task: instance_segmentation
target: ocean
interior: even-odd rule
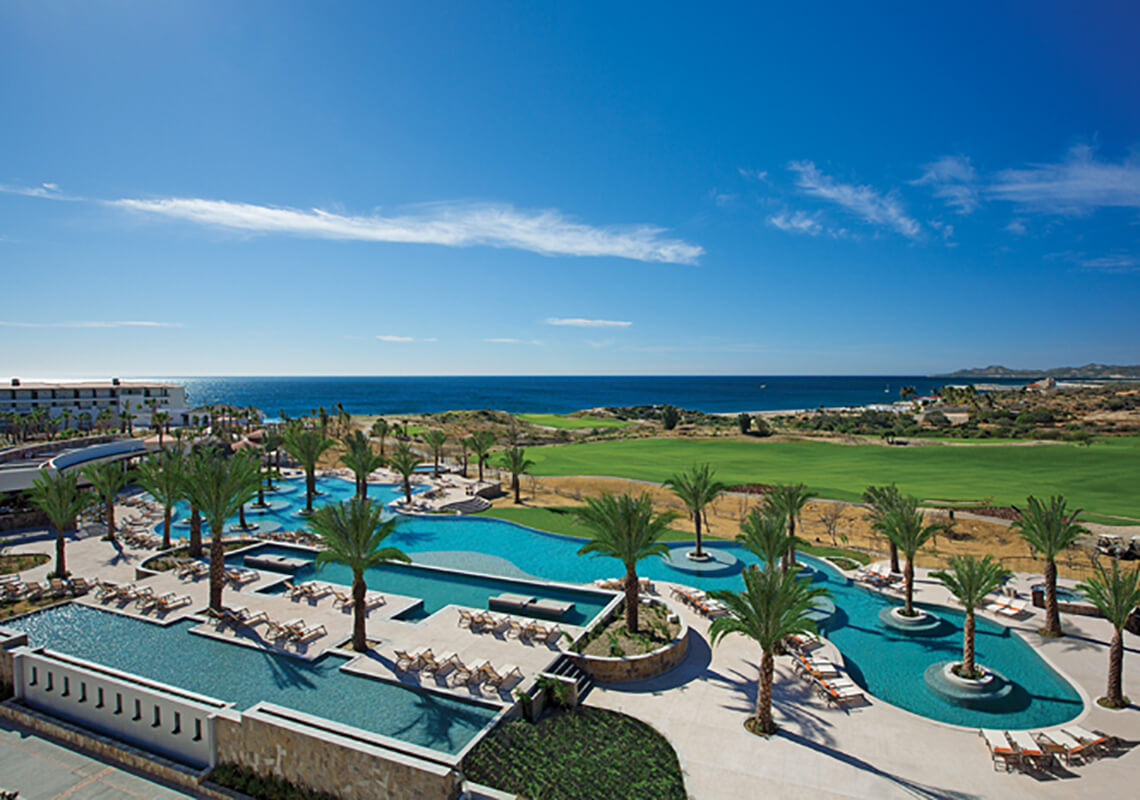
[[[330,408],[338,402],[352,414],[390,414],[488,408],[510,412],[565,413],[596,407],[665,404],[712,413],[813,408],[887,403],[899,400],[902,387],[912,385],[919,394],[926,394],[946,382],[923,376],[653,376],[371,377],[188,377],[170,376],[159,379],[186,384],[189,404],[193,407],[221,402],[256,407],[269,417],[307,415],[320,406]]]

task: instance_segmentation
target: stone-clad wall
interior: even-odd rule
[[[216,723],[217,758],[219,763],[231,763],[246,767],[263,776],[270,775],[320,791],[329,792],[344,800],[457,800],[461,790],[461,777],[457,771],[444,765],[428,763],[396,752],[385,753],[379,749],[351,743],[332,735],[327,738],[267,720],[254,713],[243,713],[240,722],[219,718]]]
[[[597,682],[616,682],[642,680],[658,676],[678,665],[686,655],[688,646],[688,628],[686,627],[675,641],[649,654],[616,658],[574,654],[570,654],[574,661]]]
[[[27,635],[16,631],[6,632],[0,628],[0,699],[4,698],[12,691],[14,684],[14,661],[12,651],[16,648],[27,644]]]

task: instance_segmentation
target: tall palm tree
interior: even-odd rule
[[[532,460],[526,458],[524,449],[516,446],[503,451],[502,455],[504,464],[512,476],[512,488],[514,495],[514,504],[520,504],[520,476],[528,472],[535,464]]]
[[[871,528],[883,535],[883,520],[889,511],[902,500],[903,497],[896,484],[892,484],[880,486],[868,486],[862,494],[862,501],[869,505],[871,510]],[[889,547],[890,569],[893,574],[901,571],[899,561],[897,546],[888,539]]]
[[[151,428],[157,428],[159,439],[159,446],[163,446],[164,434],[170,422],[170,414],[164,411],[155,411],[151,417]]]
[[[389,460],[389,466],[401,476],[405,495],[406,501],[410,506],[411,498],[410,480],[416,469],[422,462],[409,443],[401,441],[397,443],[396,449]]]
[[[1063,496],[1051,496],[1048,506],[1031,495],[1027,500],[1027,508],[1020,513],[1020,518],[1011,524],[1011,529],[1017,531],[1037,554],[1044,558],[1046,562],[1044,571],[1046,624],[1041,633],[1046,636],[1057,637],[1063,635],[1057,603],[1056,583],[1057,573],[1055,557],[1075,543],[1079,537],[1088,533],[1088,529],[1076,522],[1081,510],[1068,511]]]
[[[691,467],[689,471],[675,474],[663,484],[671,489],[687,508],[694,522],[696,541],[695,557],[703,559],[702,540],[702,517],[705,508],[728,489],[728,484],[715,480],[712,466],[707,463]]]
[[[136,472],[138,482],[145,489],[162,505],[164,510],[163,541],[162,546],[164,550],[171,548],[170,534],[173,507],[184,497],[185,478],[184,473],[185,456],[179,449],[164,449],[149,456],[138,465]]]
[[[283,437],[283,446],[301,465],[305,472],[306,482],[306,501],[305,514],[312,513],[312,501],[315,490],[315,470],[320,457],[330,448],[336,444],[335,440],[325,437],[322,432],[304,428],[300,425],[292,425],[285,430]]]
[[[780,565],[790,546],[785,520],[781,514],[753,508],[741,523],[741,533],[736,536],[736,540],[765,562],[765,570],[775,570]]]
[[[490,450],[495,445],[495,437],[494,433],[488,430],[482,430],[476,432],[469,437],[470,445],[473,452],[476,456],[478,465],[478,479],[481,484],[484,478],[484,467],[487,461]]]
[[[423,439],[431,451],[433,458],[433,477],[439,478],[439,465],[443,448],[449,437],[442,429],[431,429],[423,433]]]
[[[913,604],[914,560],[918,550],[940,530],[942,526],[935,524],[925,525],[922,512],[918,508],[918,502],[916,498],[908,496],[901,499],[898,504],[889,510],[883,520],[883,532],[899,549],[906,558],[906,564],[904,569],[905,599],[904,616],[915,616]]]
[[[1124,653],[1122,631],[1130,616],[1140,604],[1140,568],[1122,572],[1118,560],[1113,559],[1111,574],[1098,564],[1096,573],[1092,577],[1078,585],[1077,589],[1095,606],[1102,612],[1114,629],[1114,634],[1110,644],[1107,689],[1104,703],[1113,708],[1122,708],[1130,704],[1123,692],[1122,675]]]
[[[795,559],[796,529],[796,522],[809,498],[807,487],[802,484],[776,486],[765,498],[765,507],[783,516],[787,524],[789,544],[781,564],[781,570],[786,572]]]
[[[771,710],[775,651],[788,636],[815,632],[816,626],[810,615],[816,600],[829,594],[825,588],[813,586],[809,579],[799,579],[795,573],[786,573],[772,569],[746,569],[743,574],[745,589],[741,592],[718,590],[709,592],[710,596],[722,602],[729,609],[729,615],[713,620],[709,630],[714,646],[730,633],[739,633],[752,639],[760,646],[762,653],[759,684],[753,724],[760,734],[773,734],[777,729]]]
[[[273,488],[272,481],[277,475],[280,465],[280,450],[282,446],[282,440],[280,434],[275,430],[271,428],[265,431],[261,443],[262,451],[266,460],[265,480],[267,488]]]
[[[118,462],[105,461],[88,465],[81,469],[81,474],[91,485],[99,495],[104,504],[105,520],[110,541],[115,542],[115,510],[114,505],[116,496],[127,484],[128,478],[122,464]]]
[[[949,571],[943,570],[932,572],[931,577],[939,580],[964,607],[966,614],[964,623],[963,656],[959,674],[965,678],[979,677],[975,665],[975,610],[985,602],[985,597],[1003,584],[1011,573],[989,554],[980,559],[967,555],[952,555]]]
[[[78,489],[78,477],[74,472],[70,473],[59,472],[55,473],[45,471],[37,475],[29,492],[31,502],[47,515],[56,532],[56,563],[54,576],[63,579],[67,574],[66,568],[64,531],[74,527],[75,519],[87,505],[85,494]]]
[[[384,466],[385,459],[377,453],[373,451],[370,439],[361,431],[357,430],[343,439],[345,450],[340,459],[343,464],[354,472],[356,497],[363,499],[367,496],[367,484],[368,476],[375,470]]]
[[[466,479],[468,468],[468,460],[469,454],[474,450],[472,437],[461,437],[459,440],[462,456],[462,476]]]
[[[193,503],[202,510],[211,530],[210,555],[210,610],[217,612],[222,611],[222,595],[224,584],[224,550],[223,539],[226,520],[255,496],[260,479],[257,460],[245,450],[231,457],[227,457],[217,452],[195,453],[188,466],[189,480],[185,483]]]
[[[382,542],[397,528],[395,519],[381,521],[383,506],[366,498],[357,497],[348,502],[326,505],[314,513],[308,523],[309,530],[321,538],[325,548],[316,555],[315,564],[318,571],[329,562],[341,563],[350,568],[353,574],[352,590],[354,619],[353,634],[353,649],[361,653],[367,650],[364,571],[388,561],[410,562],[411,558],[395,547],[382,547]]]
[[[660,540],[677,515],[671,511],[655,515],[649,494],[643,494],[638,497],[628,494],[614,495],[604,492],[599,498],[587,498],[587,505],[576,510],[576,520],[590,529],[591,539],[578,551],[579,555],[609,556],[620,560],[627,570],[624,581],[626,626],[629,631],[636,633],[638,629],[638,606],[639,586],[636,570],[637,562],[651,556],[665,557],[669,548]]]
[[[380,455],[384,457],[384,448],[385,440],[389,433],[389,424],[387,420],[383,418],[378,418],[373,424],[370,431],[371,436],[379,439],[380,445]]]

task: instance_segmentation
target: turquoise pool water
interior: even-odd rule
[[[306,521],[296,513],[305,507],[304,479],[274,481],[274,491],[265,493],[265,499],[270,508],[262,511],[247,503],[246,510],[246,524],[258,524],[263,531],[290,530],[303,529]],[[317,494],[312,501],[315,509],[327,503],[348,500],[356,493],[352,481],[331,477],[316,479]],[[176,538],[185,538],[189,536],[189,506],[185,502],[175,505],[171,535]],[[368,497],[385,504],[403,495],[402,487],[395,484],[369,484]],[[227,520],[227,528],[238,523],[239,515],[235,515]],[[159,522],[151,529],[161,536],[163,523]],[[210,535],[205,520],[203,524],[203,535]],[[423,491],[424,487],[413,487],[413,493]]]
[[[801,560],[813,566],[813,580],[830,590],[838,609],[824,632],[842,651],[850,676],[877,697],[902,708],[936,720],[964,726],[1020,728],[1043,727],[1070,721],[1083,710],[1077,691],[1048,665],[1029,645],[1003,627],[978,617],[976,646],[978,661],[999,671],[1016,683],[1015,691],[1000,709],[982,710],[957,706],[926,688],[922,675],[930,663],[960,658],[964,614],[948,608],[930,609],[944,620],[941,634],[912,638],[889,631],[878,621],[878,610],[900,603],[849,582],[825,562],[801,555]],[[586,582],[623,573],[620,563],[613,559],[577,556],[580,540],[540,532],[500,520],[471,518],[451,519],[405,518],[388,541],[408,553],[439,553],[432,563],[463,568],[464,550],[496,556],[529,575],[567,582]],[[743,583],[740,573],[719,577],[701,577],[683,574],[654,558],[639,565],[639,575],[694,585],[702,589],[742,589]],[[710,546],[727,549],[744,563],[754,563],[758,560],[743,548],[715,542]],[[484,568],[494,571],[496,560],[488,560]]]
[[[86,606],[69,604],[4,622],[4,626],[27,632],[31,646],[40,646],[233,703],[243,711],[261,700],[447,753],[456,754],[494,717],[496,709],[400,685],[340,672],[345,657],[329,654],[312,662],[227,643],[187,632],[198,623],[186,621],[164,627]]]
[[[462,605],[482,609],[488,609],[488,598],[503,593],[514,593],[543,599],[574,603],[574,609],[559,621],[574,625],[584,625],[600,613],[613,596],[594,591],[548,587],[538,587],[501,577],[458,574],[398,564],[387,564],[365,571],[365,580],[369,589],[423,599],[423,611],[405,619],[427,616],[450,604]],[[298,569],[294,576],[296,582],[315,579],[351,587],[353,573],[347,566],[329,563],[318,571],[311,565]],[[229,561],[244,561],[244,556],[274,554],[312,559],[310,552],[284,546],[265,545],[232,557]]]

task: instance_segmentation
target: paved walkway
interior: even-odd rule
[[[58,744],[35,733],[0,720],[0,790],[19,792],[20,800],[164,800],[173,800],[192,796],[118,767],[109,765],[70,748]]]

